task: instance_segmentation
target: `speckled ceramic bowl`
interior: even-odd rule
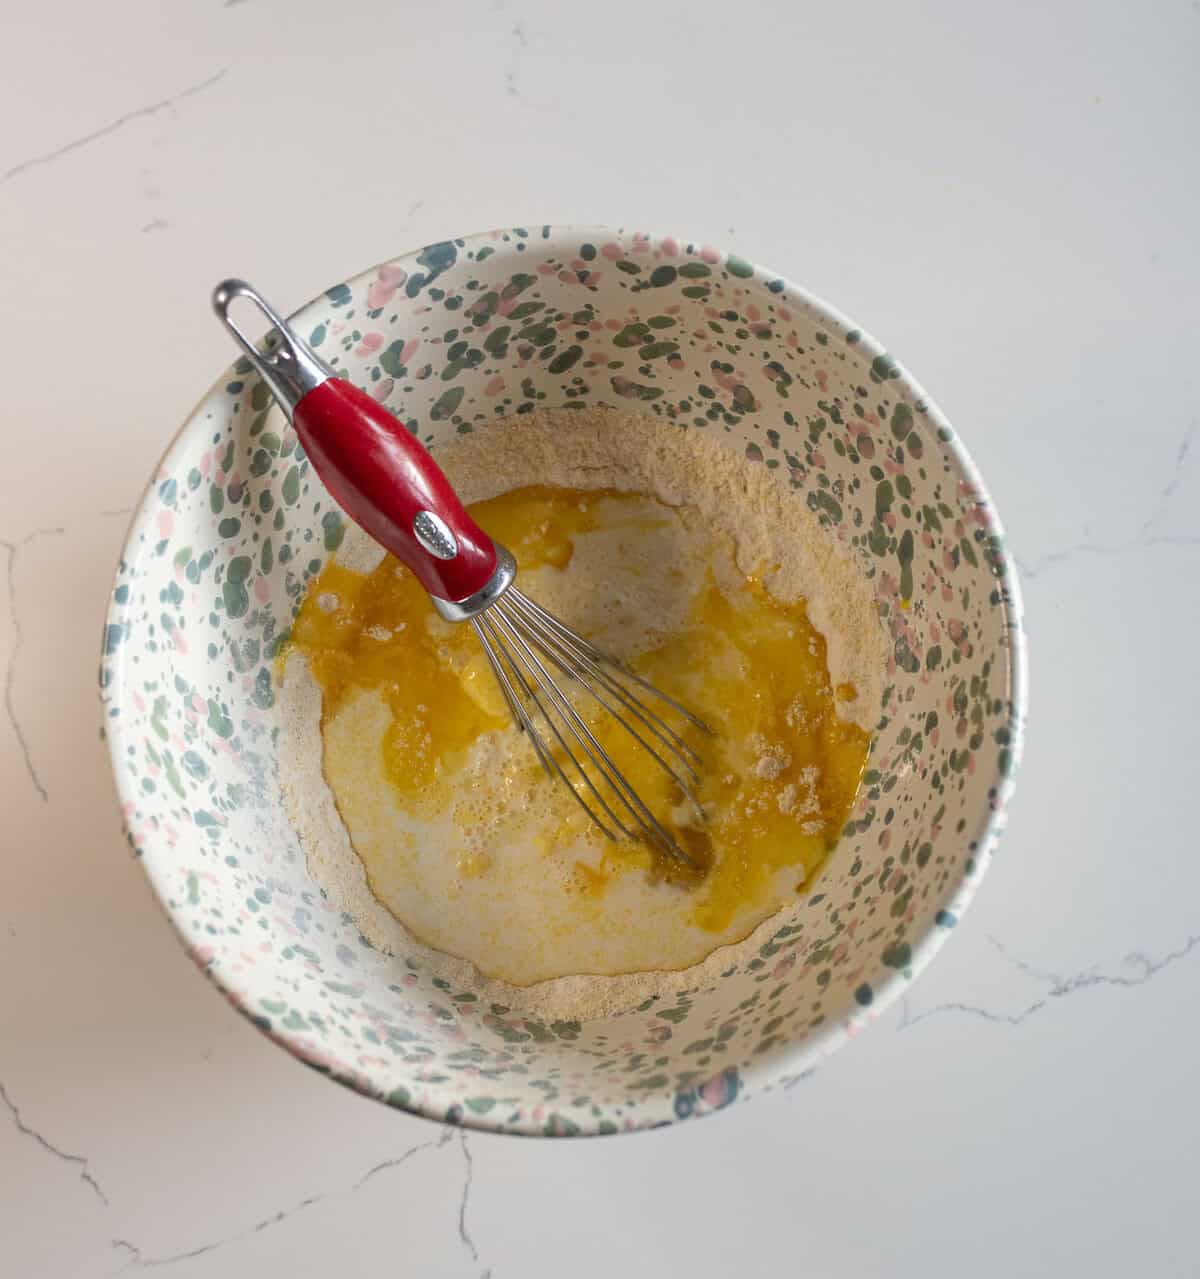
[[[902,366],[855,326],[781,277],[707,246],[624,231],[533,227],[438,243],[334,286],[292,318],[325,358],[394,409],[432,446],[536,406],[631,405],[660,420],[663,432],[701,430],[782,479],[862,565],[892,639],[885,707],[857,810],[798,918],[714,985],[647,1002],[614,1019],[587,1023],[530,1021],[435,978],[414,957],[376,952],[315,887],[279,796],[272,660],[310,578],[340,543],[345,523],[245,361],[219,378],[169,448],[134,519],[115,581],[100,665],[104,715],[129,840],[195,961],[254,1023],[304,1061],[371,1096],[436,1119],[525,1134],[595,1134],[639,1129],[710,1112],[795,1078],[877,1014],[929,960],[958,920],[989,861],[1020,750],[1024,684],[1020,610],[1012,564],[982,485],[954,432]]]

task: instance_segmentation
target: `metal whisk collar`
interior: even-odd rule
[[[609,838],[643,839],[692,869],[696,863],[645,803],[556,680],[556,674],[583,691],[622,726],[626,733],[659,764],[702,818],[703,814],[694,792],[701,760],[697,753],[638,692],[647,693],[704,732],[711,733],[709,726],[673,699],[571,630],[558,618],[510,585],[498,599],[470,619],[519,729],[526,733],[546,773],[564,784],[593,823]]]

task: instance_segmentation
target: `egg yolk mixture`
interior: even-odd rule
[[[583,634],[693,711],[714,730],[711,737],[656,701],[651,703],[702,759],[694,806],[671,777],[608,715],[577,689],[571,701],[638,792],[693,861],[687,868],[649,844],[605,839],[560,784],[546,779],[528,742],[518,732],[473,628],[441,621],[415,577],[388,555],[367,575],[330,562],[310,586],[279,662],[302,653],[321,692],[325,771],[376,897],[424,940],[459,953],[470,951],[432,923],[434,907],[410,920],[404,902],[417,890],[411,833],[423,822],[451,820],[456,829],[450,897],[471,881],[505,886],[499,851],[517,841],[536,847],[531,894],[553,892],[564,903],[559,932],[589,915],[602,932],[606,897],[611,917],[641,883],[673,906],[677,931],[708,936],[707,947],[738,939],[811,880],[849,816],[867,759],[870,735],[837,713],[857,696],[852,685],[831,686],[824,638],[809,621],[804,602],[784,603],[734,569],[728,547],[719,573],[701,557],[714,549],[684,508],[668,508],[646,495],[537,487],[516,490],[470,508],[477,522],[517,557],[521,585]],[[583,963],[588,971],[691,962],[704,952],[694,941],[657,961],[631,941],[618,958],[548,958],[504,975],[530,981]],[[411,817],[408,840],[365,836],[384,821],[378,798],[363,793],[380,772],[391,792],[388,810]],[[570,589],[587,594],[582,617],[572,615]],[[555,859],[555,874],[541,876],[545,859]]]

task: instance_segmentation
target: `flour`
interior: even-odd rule
[[[629,412],[552,410],[532,414],[460,437],[438,452],[438,459],[467,504],[529,484],[650,493],[669,506],[692,508],[698,518],[732,538],[737,573],[757,576],[772,595],[786,603],[805,598],[810,619],[825,637],[832,684],[852,686],[856,696],[838,703],[841,716],[870,730],[879,716],[886,644],[866,578],[775,471],[747,462],[719,441],[695,431],[684,432]],[[292,655],[281,689],[281,774],[287,808],[308,857],[310,872],[335,904],[352,914],[366,938],[383,951],[416,956],[452,985],[535,1017],[589,1019],[624,1011],[652,995],[705,984],[723,970],[751,955],[799,904],[767,919],[738,944],[722,947],[689,969],[608,976],[568,976],[519,987],[487,978],[470,963],[422,945],[374,898],[323,774],[320,692],[299,655]],[[579,629],[600,643],[606,625],[627,643],[649,643],[671,620],[660,615],[652,592],[644,599],[630,599],[623,618],[579,619]],[[357,528],[350,528],[337,557],[340,565],[367,573],[379,564],[383,551]],[[776,798],[780,811],[803,821],[814,808],[815,773],[800,787],[781,788]],[[784,767],[783,747],[763,741],[756,757],[760,777],[775,777]]]

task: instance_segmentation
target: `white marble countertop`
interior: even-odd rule
[[[1200,868],[1189,800],[1200,765],[1200,703],[1194,657],[1200,621],[1200,376],[1198,372],[1200,3],[828,4],[463,3],[54,0],[6,8],[0,45],[0,334],[6,378],[0,473],[0,794],[0,1274],[101,1277],[159,1266],[181,1279],[298,1273],[516,1277],[638,1275],[1195,1275],[1198,1271]],[[231,1011],[186,959],[121,838],[94,690],[101,615],[128,511],[175,426],[232,354],[206,306],[211,283],[239,270],[288,307],[362,267],[423,242],[520,220],[629,223],[719,243],[787,273],[882,336],[948,412],[980,463],[1024,569],[1033,678],[1028,749],[1006,841],[959,933],[907,1001],[801,1085],[699,1123],[617,1140],[550,1143],[447,1132],[339,1089],[294,1062]]]

